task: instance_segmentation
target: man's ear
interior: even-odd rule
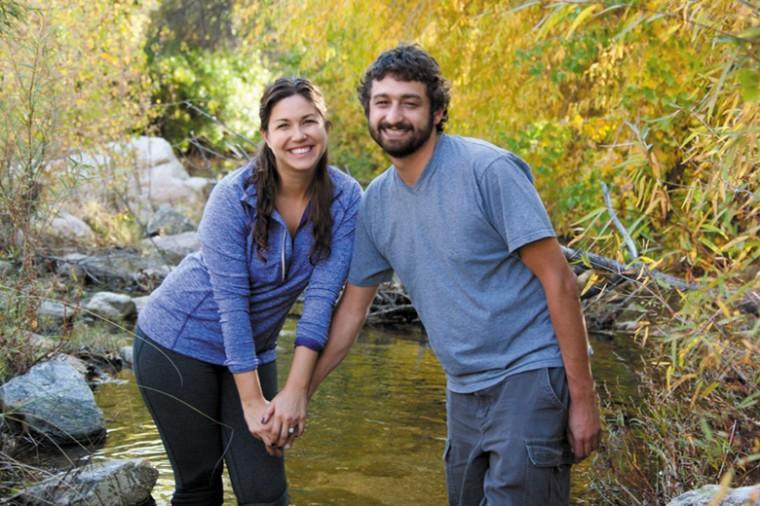
[[[442,119],[444,115],[444,111],[445,110],[441,109],[434,112],[433,120],[434,126],[438,126]]]

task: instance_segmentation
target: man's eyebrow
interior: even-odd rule
[[[399,100],[406,100],[413,99],[422,100],[422,96],[418,94],[404,94],[399,96]],[[383,99],[391,98],[391,95],[386,93],[379,93],[372,96],[372,99],[385,98]]]

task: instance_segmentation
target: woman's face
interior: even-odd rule
[[[264,139],[274,154],[278,171],[300,173],[313,171],[318,161],[325,151],[327,144],[327,133],[324,119],[313,103],[299,94],[295,94],[279,101],[272,109],[267,130],[263,131]]]

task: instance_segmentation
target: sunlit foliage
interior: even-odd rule
[[[636,323],[638,342],[647,348],[648,361],[641,379],[646,403],[609,421],[610,445],[597,461],[600,495],[624,503],[660,503],[691,486],[726,478],[740,484],[757,478],[760,443],[758,397],[760,351],[756,316],[736,310],[757,287],[760,255],[758,203],[760,102],[760,5],[744,0],[544,0],[512,2],[395,0],[269,1],[241,0],[235,18],[240,36],[263,45],[285,73],[300,73],[316,80],[325,90],[335,127],[331,135],[333,159],[366,181],[389,164],[366,133],[366,123],[354,92],[362,73],[379,52],[402,41],[417,42],[433,54],[454,86],[448,131],[484,138],[513,150],[532,164],[539,190],[562,237],[571,244],[629,262],[635,260],[623,245],[623,235],[611,225],[599,185],[609,184],[614,208],[638,247],[639,261],[701,283],[704,288],[672,298],[652,285],[639,291],[649,303]]]
[[[149,74],[153,83],[153,100],[160,113],[156,122],[162,136],[169,140],[181,152],[201,150],[213,154],[253,152],[258,136],[258,101],[271,75],[259,53],[257,44],[247,44],[236,36],[233,26],[232,0],[217,0],[191,3],[181,0],[165,0],[152,14],[145,49],[148,59]]]
[[[757,189],[757,129],[758,35],[751,31],[751,20],[758,10],[739,0],[619,2],[583,1],[506,2],[422,1],[369,2],[344,0],[335,2],[309,1],[252,2],[239,8],[239,31],[260,42],[268,40],[268,48],[287,70],[306,74],[324,86],[334,116],[333,157],[365,179],[388,165],[369,138],[354,90],[363,71],[379,52],[401,41],[417,41],[435,56],[454,86],[450,131],[481,137],[515,150],[533,164],[540,190],[562,234],[573,235],[572,224],[601,206],[600,181],[611,183],[617,204],[637,240],[673,250],[667,261],[697,274],[722,268],[728,259],[742,255],[756,223],[751,194]],[[590,214],[582,226],[593,233],[600,233],[603,223]],[[704,215],[691,212],[705,202]]]
[[[0,318],[0,371],[3,375],[24,370],[35,352],[26,343],[25,332],[35,329],[36,310],[39,300],[35,282],[39,232],[51,218],[50,207],[67,196],[62,193],[52,195],[53,188],[76,191],[78,169],[61,161],[78,150],[122,139],[143,130],[149,121],[149,98],[142,45],[150,2],[120,2],[92,0],[47,0],[43,2],[29,1],[5,1],[0,4],[3,24],[0,30],[0,193],[0,254],[21,265],[20,275],[3,280],[15,279],[14,286],[1,285],[5,305]]]

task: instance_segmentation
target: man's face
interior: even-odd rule
[[[401,81],[388,74],[383,79],[373,81],[370,94],[368,120],[370,135],[386,153],[395,158],[403,158],[414,153],[429,140],[436,124],[441,120],[442,112],[432,112],[425,84],[418,81]]]

